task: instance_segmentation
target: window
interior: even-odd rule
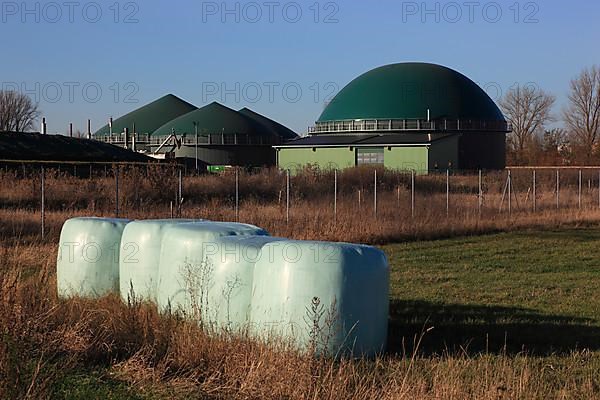
[[[384,165],[384,148],[357,148],[357,165]]]

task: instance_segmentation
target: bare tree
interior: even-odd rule
[[[500,100],[500,104],[505,116],[512,125],[513,132],[509,142],[513,144],[516,155],[517,162],[524,162],[526,148],[532,141],[535,134],[543,131],[545,124],[553,120],[551,114],[551,110],[555,101],[555,97],[547,93],[535,85],[530,84],[523,87],[519,87],[509,90],[504,97]]]
[[[578,146],[581,150],[585,159],[585,163],[590,163],[594,154],[595,149],[598,143],[598,136],[600,128],[600,69],[597,65],[583,70],[580,75],[571,81],[570,85],[569,104],[563,112],[563,117],[567,128]]]
[[[15,91],[6,91],[0,90],[0,131],[5,131],[22,132],[32,128],[34,121],[38,118],[39,114],[38,105],[32,101],[30,97]]]

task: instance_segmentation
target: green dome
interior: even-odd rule
[[[165,123],[173,119],[197,109],[195,106],[171,94],[168,94],[155,101],[133,111],[113,121],[113,125],[112,130],[113,134],[121,134],[127,127],[133,134],[133,128],[135,124],[136,133],[143,134],[150,134]],[[110,131],[109,126],[105,125],[94,134],[97,135],[108,135]]]
[[[261,125],[266,129],[270,131],[274,135],[280,137],[284,140],[289,140],[298,138],[297,134],[285,126],[260,114],[257,113],[247,108],[244,108],[238,111],[241,114],[253,120],[257,123]]]
[[[198,123],[198,132],[201,134],[240,134],[257,135],[266,134],[267,137],[271,132],[264,129],[256,122],[250,118],[234,110],[215,102],[201,108],[186,114],[166,123],[157,129],[153,134],[161,136],[170,135],[174,129],[176,134],[191,134],[195,133],[195,128],[194,123]]]
[[[439,65],[424,63],[401,63],[383,66],[372,70],[356,78],[340,91],[326,108],[317,122],[369,119],[426,119],[429,108],[431,120],[442,119],[452,119],[490,121],[504,121],[504,116],[492,99],[473,81],[456,71]]]

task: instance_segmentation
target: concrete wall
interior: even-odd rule
[[[438,170],[443,171],[447,169],[455,169],[459,168],[459,136],[452,136],[433,142],[430,147],[429,154],[429,170],[432,171]]]
[[[389,169],[400,170],[413,170],[419,172],[426,172],[428,168],[428,149],[424,146],[407,146],[403,147],[392,147],[391,148],[386,147],[384,153],[384,166]]]
[[[341,147],[337,148],[315,148],[313,152],[313,148],[285,148],[279,150],[278,159],[278,164],[281,169],[289,169],[293,171],[303,168],[309,164],[317,166],[321,169],[341,169],[354,167],[356,162],[355,155],[355,150],[350,150],[349,147]]]

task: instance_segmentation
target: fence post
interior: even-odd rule
[[[559,186],[560,179],[559,175],[559,171],[557,168],[556,175],[556,208],[559,209],[559,194],[560,184]]]
[[[508,173],[508,204],[509,216],[511,216],[512,212],[512,178],[511,171],[509,168]]]
[[[288,169],[286,173],[287,180],[286,185],[287,189],[286,190],[286,223],[289,223],[290,211],[290,170]]]
[[[361,208],[361,191],[359,188],[358,193],[358,201],[359,211]],[[599,196],[600,198],[600,195]]]
[[[41,168],[41,239],[44,240],[45,238],[45,170],[43,165]]]
[[[115,212],[116,218],[119,218],[119,166],[117,166],[115,172]]]
[[[182,206],[183,200],[183,179],[182,172],[181,168],[179,168],[178,179],[178,192],[177,205],[177,209],[178,217],[181,217]]]
[[[415,172],[413,169],[411,172],[411,217],[414,218],[415,214]]]
[[[236,222],[239,222],[239,168],[236,168],[235,173],[235,210]]]
[[[449,169],[447,169],[446,172],[446,215],[448,218],[449,214],[449,195],[450,191],[449,180]]]
[[[536,171],[534,168],[533,173],[532,192],[533,212],[536,212]]]
[[[580,168],[578,178],[579,178],[578,183],[578,208],[581,209],[582,203],[581,197],[582,187],[582,171]]]
[[[478,172],[478,179],[479,177],[478,184],[479,191],[478,202],[478,212],[481,217],[482,205],[482,195],[483,197],[482,190],[482,172],[480,169]]]
[[[337,184],[338,186],[337,178],[338,180],[337,173],[337,169],[335,169],[334,172],[334,222],[338,221],[337,220]]]
[[[377,170],[375,170],[374,173],[374,215],[376,219],[377,217]]]

